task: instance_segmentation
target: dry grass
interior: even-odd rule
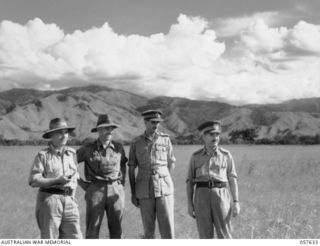
[[[225,146],[233,153],[239,177],[239,183],[241,207],[241,215],[233,220],[234,238],[320,238],[319,216],[320,197],[320,184],[318,176],[320,172],[319,146]],[[0,238],[38,238],[39,234],[34,215],[36,191],[28,186],[27,182],[30,166],[39,147],[2,147],[0,151],[1,161],[0,171],[1,175],[0,184],[1,193],[0,226]],[[189,158],[192,152],[200,146],[175,146],[175,152],[177,159],[176,168],[173,173],[173,178],[175,185],[175,225],[177,238],[198,238],[195,221],[187,215],[185,184],[185,180]],[[142,234],[142,225],[139,210],[130,205],[129,183],[126,187],[126,208],[123,223],[125,238],[139,238]],[[83,233],[85,228],[85,211],[84,194],[82,190],[78,188],[77,195],[81,216],[81,225]],[[108,237],[105,219],[99,235],[103,238]]]

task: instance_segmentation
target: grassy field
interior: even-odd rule
[[[233,237],[238,238],[320,238],[320,225],[319,220],[320,212],[320,161],[319,146],[225,146],[233,153],[239,178],[241,213],[238,217],[233,219]],[[27,181],[31,164],[40,147],[1,147],[0,154],[1,163],[0,168],[0,188],[1,192],[0,225],[0,238],[38,238],[39,234],[34,215],[35,202],[37,190],[28,186]],[[192,152],[199,148],[199,146],[174,146],[175,154],[177,158],[176,168],[172,174],[175,185],[175,229],[177,238],[198,238],[195,221],[187,215],[187,205],[185,187],[185,180],[189,158]],[[126,187],[126,205],[123,224],[125,238],[139,238],[142,234],[142,225],[139,210],[130,204],[130,191],[128,181]],[[79,188],[77,192],[77,197],[81,214],[81,225],[83,233],[85,229],[85,204],[83,191]],[[100,238],[108,238],[108,233],[106,227],[106,222],[104,219],[100,234]],[[79,168],[83,169],[82,163]]]

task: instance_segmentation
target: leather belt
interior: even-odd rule
[[[105,180],[99,179],[94,179],[96,180],[88,181],[94,183],[98,182],[99,184],[99,182],[102,183],[111,184],[115,182],[119,182],[122,180],[118,179],[103,179]]]
[[[227,186],[227,182],[223,182],[210,180],[211,181],[203,182],[197,182],[196,185],[198,189],[198,187],[213,188],[223,188]]]
[[[71,196],[73,193],[73,189],[69,187],[66,187],[62,189],[56,188],[41,188],[40,191],[43,192],[49,193],[52,194],[57,194],[67,196]]]

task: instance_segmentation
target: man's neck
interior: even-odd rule
[[[57,146],[52,143],[51,144],[51,145],[55,152],[57,152],[61,153],[63,151],[64,145],[61,145]]]
[[[217,151],[218,147],[217,145],[213,146],[205,146],[205,148],[207,152],[209,155],[213,155]]]
[[[105,148],[110,144],[111,140],[101,141],[103,140],[99,139],[100,142],[103,147]]]
[[[148,138],[154,138],[156,134],[156,132],[152,131],[153,132],[146,131],[145,133]]]

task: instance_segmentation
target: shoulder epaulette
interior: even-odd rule
[[[204,149],[202,148],[198,150],[193,153],[193,155],[196,155],[201,153],[201,151],[202,153]]]
[[[76,150],[74,148],[67,146],[65,147],[65,151],[70,152],[74,154],[76,154]]]
[[[97,140],[92,141],[88,142],[82,144],[80,147],[81,148],[88,148],[97,144]]]
[[[48,153],[49,149],[49,147],[45,147],[45,148],[40,150],[38,153],[40,155],[42,155]]]
[[[219,147],[219,150],[224,153],[226,154],[230,154],[230,151],[227,150],[223,148]]]
[[[47,147],[43,149],[38,152],[38,156],[41,160],[43,157],[45,161],[46,160],[49,154],[50,150],[50,149],[51,148]]]
[[[112,139],[112,144],[113,144],[115,148],[121,148],[119,147],[123,146],[123,144],[117,141],[113,141]]]
[[[133,138],[132,143],[139,141],[141,138],[144,138],[144,135],[138,135],[140,136],[135,136],[137,137]]]
[[[169,134],[160,132],[157,134],[162,137],[170,137]]]

